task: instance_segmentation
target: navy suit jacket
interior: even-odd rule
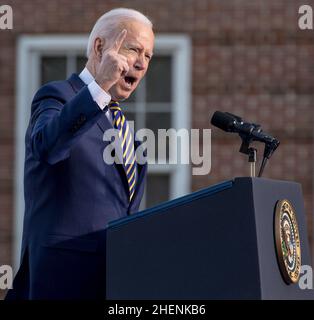
[[[33,99],[30,121],[25,138],[26,148],[24,181],[25,197],[25,212],[21,258],[21,265],[13,284],[13,289],[8,292],[7,299],[93,299],[105,297],[105,257],[106,253],[105,230],[108,222],[133,213],[138,210],[143,193],[147,166],[137,164],[138,176],[135,193],[130,204],[127,179],[123,166],[119,164],[106,164],[103,159],[103,152],[109,142],[103,141],[104,132],[113,127],[104,113],[92,98],[87,87],[77,75],[73,74],[68,80],[49,83],[40,88]]]

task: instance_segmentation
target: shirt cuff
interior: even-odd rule
[[[88,85],[88,89],[94,101],[97,103],[101,110],[102,110],[108,105],[111,100],[111,96],[107,93],[97,84],[95,80]]]

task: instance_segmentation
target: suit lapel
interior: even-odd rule
[[[107,110],[107,106],[103,111],[103,115],[101,116],[97,122],[98,127],[100,128],[103,133],[104,133],[108,130],[113,128],[111,123],[109,121],[105,113]],[[75,92],[77,92],[81,90],[84,86],[87,86],[85,84],[80,78],[77,74],[72,74],[70,78],[68,80]]]
[[[129,192],[129,188],[126,173],[123,165],[123,161],[121,160],[122,154],[121,150],[119,149],[120,150],[115,150],[115,159],[116,157],[114,164],[119,172],[122,178],[125,187],[127,191],[128,194]],[[104,113],[97,122],[97,124],[102,131],[104,136],[106,134],[107,130],[112,129],[113,129],[112,125],[109,121],[107,117]],[[110,140],[111,137],[108,137],[107,141],[111,141]]]
[[[76,73],[72,74],[68,80],[68,81],[72,87],[75,92],[78,92],[86,85]],[[97,125],[100,129],[104,134],[107,130],[112,129],[112,125],[107,118],[105,113],[106,109],[105,109],[102,115],[97,122]],[[123,165],[118,164],[115,162],[114,164],[118,171],[122,179],[124,185],[128,193],[128,184]],[[105,140],[104,143],[106,143]]]
[[[147,164],[137,164],[138,172],[138,179],[136,185],[135,192],[131,202],[133,202],[137,195],[139,187],[143,181],[145,175]],[[77,74],[72,74],[68,80],[74,91],[77,92],[81,90],[85,85],[85,84],[80,78]],[[105,114],[106,107],[103,114],[96,123],[103,133],[104,133],[108,130],[113,128],[112,125]],[[127,192],[129,192],[129,188],[126,173],[123,165],[115,162],[114,164],[119,172],[121,176]],[[134,140],[135,152],[141,145],[141,141]]]
[[[147,168],[147,163],[141,164],[137,163],[138,175],[138,179],[137,179],[135,192],[133,197],[131,203],[133,203],[137,197],[138,192],[140,187],[143,182]],[[135,139],[134,142],[135,148],[135,152],[137,152],[140,147],[141,149],[141,144],[143,143]],[[146,150],[142,153],[146,156],[147,153]]]

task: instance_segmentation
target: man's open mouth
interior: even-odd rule
[[[136,78],[132,76],[125,76],[124,79],[124,81],[127,87],[131,88],[133,84],[137,81],[137,78]]]

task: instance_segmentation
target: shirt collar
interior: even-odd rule
[[[88,69],[85,67],[79,75],[80,79],[87,85],[89,85],[93,80],[94,82],[94,78]]]

